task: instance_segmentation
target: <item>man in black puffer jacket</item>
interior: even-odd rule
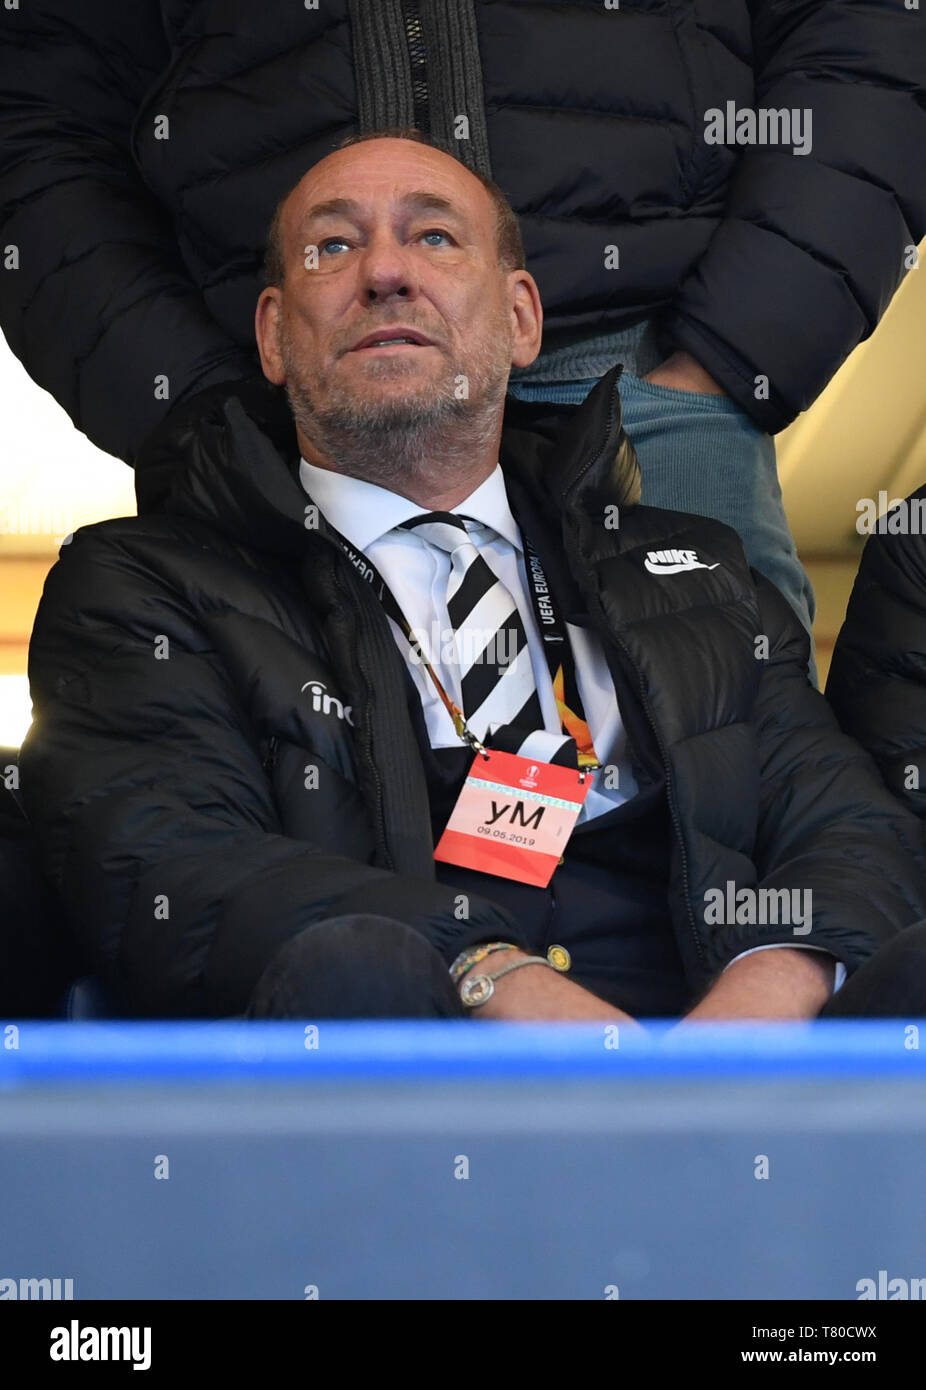
[[[618,367],[572,413],[503,399],[510,364],[528,365],[539,348],[542,315],[511,212],[497,192],[448,155],[414,140],[378,139],[349,146],[315,165],[279,212],[256,323],[265,380],[220,387],[181,408],[148,446],[138,477],[139,516],[80,529],[48,576],[29,655],[36,719],[21,751],[22,795],[72,930],[124,1007],[144,1015],[461,1016],[468,1006],[498,1018],[807,1017],[858,995],[869,956],[926,913],[918,824],[885,790],[868,755],[844,735],[806,676],[807,637],[776,589],[749,569],[734,531],[710,520],[635,505],[635,455],[622,429]],[[491,751],[516,730],[533,778],[548,759],[572,787],[588,765],[588,800],[547,886],[485,871],[455,854],[434,857],[474,759],[446,690]],[[503,663],[482,638],[470,663],[431,644],[434,673],[415,662],[388,592],[411,621],[450,616],[456,641],[498,628],[517,640]],[[486,944],[511,962],[484,1003],[464,996]]]
[[[738,530],[751,563],[774,581],[809,627],[813,600],[782,510],[772,436],[810,405],[857,343],[874,331],[926,230],[926,60],[923,16],[896,0],[645,0],[499,3],[495,0],[152,0],[33,0],[0,10],[0,321],[13,351],[97,444],[133,463],[151,431],[176,402],[255,368],[251,322],[266,227],[277,199],[346,133],[414,125],[455,145],[466,164],[496,178],[517,211],[548,319],[543,355],[513,378],[525,398],[578,401],[614,361],[625,363],[624,421],[641,459],[644,503],[713,516]]]
[[[879,516],[867,541],[841,630],[835,646],[825,693],[844,729],[872,754],[889,789],[926,823],[926,485]]]
[[[831,663],[825,693],[843,729],[871,753],[888,787],[922,821],[926,836],[926,485],[876,519],[867,517],[871,536],[866,545]],[[906,931],[882,948],[866,968],[867,979],[878,995],[883,1012],[891,1015],[916,1013],[920,979],[926,978],[926,926]]]

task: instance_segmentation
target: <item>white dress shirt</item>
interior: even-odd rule
[[[329,523],[376,566],[412,629],[426,632],[452,630],[446,599],[452,557],[411,531],[394,529],[427,509],[405,497],[369,482],[311,464],[303,458],[300,463],[300,483]],[[469,496],[449,511],[471,517],[486,529],[470,536],[515,601],[526,633],[545,729],[556,734],[563,733],[553,691],[552,680],[529,593],[523,542],[509,503],[500,465]],[[565,624],[575,662],[577,683],[600,769],[595,774],[577,823],[595,818],[629,799],[638,789],[630,767],[627,738],[601,642],[592,630]],[[398,623],[388,618],[397,642],[407,662],[421,700],[430,744],[435,748],[462,746],[451,719],[424,666],[413,659],[410,644]],[[459,665],[432,660],[438,678],[457,705],[461,706]],[[837,961],[835,989],[845,980],[845,967]],[[741,956],[791,943],[775,943],[743,952]],[[441,657],[440,645],[431,644],[431,655]],[[823,949],[796,942],[802,949]]]
[[[413,532],[394,529],[427,509],[379,486],[301,461],[299,480],[330,524],[375,564],[412,629],[444,632],[452,629],[446,598],[452,557]],[[498,465],[490,476],[451,512],[471,517],[488,529],[471,537],[516,603],[525,631],[546,731],[562,735],[549,667],[529,594],[523,542],[509,505],[502,470]],[[624,802],[638,790],[628,762],[627,739],[601,643],[592,631],[566,624],[576,666],[576,679],[600,768],[595,774],[578,821],[589,820]],[[408,662],[422,705],[432,748],[462,746],[449,714],[424,666],[410,657],[411,648],[400,626],[389,618],[396,640]],[[433,660],[434,671],[452,699],[461,706],[459,665]],[[430,645],[434,658],[441,657],[440,645]]]

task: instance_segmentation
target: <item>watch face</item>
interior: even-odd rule
[[[486,975],[477,975],[466,980],[461,991],[461,998],[465,1005],[473,1007],[483,1004],[491,997],[494,991],[494,984]]]
[[[571,958],[567,949],[561,945],[555,944],[550,946],[547,952],[547,959],[552,966],[561,973],[569,970],[571,963]]]

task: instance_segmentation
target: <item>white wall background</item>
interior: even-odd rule
[[[86,523],[136,512],[132,472],[126,465],[94,447],[74,426],[57,402],[31,380],[0,334],[0,617],[0,635],[18,634],[22,621],[22,602],[12,582],[11,568],[1,561],[34,557],[51,565],[66,534]],[[25,670],[0,672],[0,746],[18,746],[31,721],[31,704]]]
[[[94,447],[73,425],[68,416],[52,397],[33,382],[0,334],[0,517],[0,555],[55,553],[63,535],[80,525],[118,515],[135,514],[132,470],[126,465]]]

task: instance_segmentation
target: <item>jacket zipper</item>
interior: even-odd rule
[[[359,642],[354,652],[356,665],[366,689],[367,695],[364,705],[362,731],[359,753],[371,774],[375,791],[374,828],[381,851],[384,867],[394,871],[394,864],[389,850],[383,803],[383,785],[379,770],[370,750],[371,738],[370,733],[372,704],[375,697],[373,681],[362,659]],[[352,595],[342,581],[339,574],[335,573],[335,583],[353,612],[362,620],[363,616]]]
[[[275,767],[279,740],[276,736],[272,736],[269,741],[267,752],[263,760],[262,766],[265,773],[269,776]]]
[[[645,684],[642,673],[631,657],[625,643],[619,638],[615,638],[629,666],[635,673],[642,703],[657,742],[666,778],[666,789],[669,808],[681,855],[683,884],[687,914],[698,957],[703,968],[707,968],[707,957],[691,906],[690,884],[687,853],[682,832],[666,748],[645,692]],[[604,623],[603,611],[601,617]]]
[[[628,665],[635,675],[645,713],[655,736],[666,779],[666,792],[672,821],[681,856],[683,885],[687,915],[697,954],[702,966],[706,968],[707,958],[691,906],[690,882],[687,853],[676,803],[672,776],[666,748],[647,697],[642,672],[630,655],[625,643],[618,637],[613,637]],[[590,455],[584,467],[562,490],[562,498],[565,506],[566,495],[576,487],[592,466],[601,456],[613,430],[621,371],[615,377],[604,435],[598,449]],[[608,630],[607,620],[597,594],[589,594],[589,598],[597,613],[604,630]]]
[[[430,135],[430,102],[427,67],[427,51],[424,38],[424,33],[418,0],[403,0],[403,16],[409,59],[415,127]]]

